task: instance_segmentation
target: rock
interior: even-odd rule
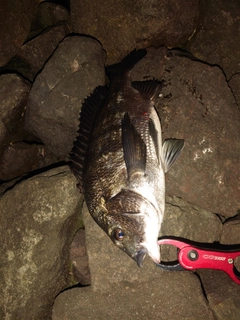
[[[235,283],[231,278],[222,271],[202,270],[200,273],[201,279],[210,305],[212,309],[216,315],[218,320],[224,320],[228,318],[235,320],[240,319],[240,288],[239,284]],[[238,215],[235,219],[230,219],[224,223],[220,242],[223,244],[240,244],[240,218]],[[234,260],[234,265],[240,273],[240,261],[239,257]]]
[[[79,114],[82,102],[93,90],[96,86],[105,84],[105,78],[103,52],[100,43],[93,39],[82,36],[72,36],[63,40],[34,82],[28,102],[26,114],[26,130],[38,137],[49,149],[53,153],[58,156],[66,156],[71,150],[74,141],[77,135],[79,120]]]
[[[72,268],[74,277],[78,283],[79,282],[82,285],[88,285],[91,283],[89,266],[88,265],[88,259],[86,250],[85,239],[85,232],[83,229],[79,229],[74,237],[73,241],[70,248],[70,256],[72,263]]]
[[[235,75],[230,79],[228,83],[230,87],[231,88],[235,98],[236,98],[236,101],[239,107],[240,107],[240,88],[239,90],[240,86],[240,74],[237,74]]]
[[[35,36],[45,29],[49,27],[53,26],[60,22],[68,22],[70,17],[69,12],[69,10],[63,6],[59,4],[51,2],[46,1],[39,3],[39,4],[35,9],[35,10],[31,26],[31,30],[29,35],[29,39]]]
[[[25,0],[16,2],[15,0],[9,0],[1,3],[0,20],[0,49],[1,53],[0,58],[0,66],[5,65],[18,51],[24,42],[30,30],[34,10],[39,0]]]
[[[199,0],[185,0],[184,5],[180,2],[166,0],[160,2],[156,0],[146,1],[145,0],[130,2],[123,0],[117,2],[113,0],[107,2],[97,0],[93,1],[81,0],[83,1],[73,0],[71,3],[71,21],[74,32],[89,35],[98,39],[102,44],[107,53],[107,64],[112,64],[118,62],[136,47],[139,48],[145,48],[151,46],[159,46],[164,45],[169,47],[178,46],[186,41],[192,34],[197,26],[199,10]]]
[[[240,244],[240,214],[237,215],[237,216],[233,218],[228,220],[224,223],[222,232],[221,237],[221,243],[224,244]]]
[[[166,206],[164,218],[163,223],[161,230],[161,236],[174,236],[188,239],[193,241],[202,242],[207,242],[211,243],[215,241],[220,241],[221,234],[222,228],[222,224],[220,220],[216,215],[201,208],[191,204],[181,199],[174,196],[166,196]]]
[[[157,79],[161,81],[163,76],[167,55],[168,49],[164,46],[162,46],[158,48],[151,47],[147,48],[147,53],[145,57],[135,66],[131,73],[131,81],[139,81]]]
[[[30,83],[19,76],[15,74],[5,74],[0,76],[0,140],[0,156],[3,151],[3,147],[13,141],[20,140],[27,135],[24,129],[24,117],[26,106],[27,101],[31,87]]]
[[[62,293],[56,298],[53,309],[52,316],[52,320],[62,320],[66,318],[70,320],[81,319],[114,319],[120,316],[125,319],[169,319],[173,320],[186,319],[214,319],[205,299],[202,292],[198,278],[192,273],[188,272],[170,272],[164,271],[158,268],[149,259],[145,259],[143,268],[138,268],[135,262],[113,244],[109,238],[92,219],[85,206],[83,210],[86,233],[86,241],[91,277],[91,286],[83,288],[78,288],[70,289]]]
[[[33,81],[38,72],[41,70],[45,63],[49,58],[52,54],[58,45],[70,32],[70,30],[67,24],[63,22],[53,27],[49,28],[33,39],[25,43],[19,50],[16,56],[13,57],[9,62],[3,69],[17,71],[27,78],[31,81]]]
[[[240,69],[239,61],[240,49],[239,33],[240,23],[239,18],[240,4],[238,0],[234,0],[230,2],[223,0],[204,0],[200,2],[200,21],[196,33],[189,41],[185,47],[188,50],[195,56],[201,60],[206,61],[207,63],[221,66],[228,79],[234,74],[239,73]]]
[[[156,106],[161,119],[164,140],[171,137],[185,139],[185,146],[179,158],[166,175],[166,182],[167,194],[175,195],[185,200],[213,213],[217,213],[226,217],[235,216],[239,207],[239,198],[240,186],[237,182],[240,178],[240,124],[240,112],[230,89],[220,68],[211,66],[185,57],[179,57],[173,56],[167,61],[164,74],[165,86],[162,91],[163,97]]]
[[[77,189],[74,176],[67,167],[63,166],[38,175],[19,183],[1,197],[0,202],[1,224],[0,222],[1,236],[1,276],[0,293],[1,297],[0,306],[0,319],[50,319],[51,308],[55,296],[62,290],[71,284],[71,279],[69,273],[69,246],[77,227],[77,223],[81,205],[81,198]]]
[[[236,320],[240,319],[240,310],[239,306],[240,302],[240,286],[231,280],[229,276],[221,271],[204,269],[206,270],[199,270],[203,286],[208,299],[209,305],[215,315],[215,319],[219,320],[223,320],[227,319]]]
[[[44,145],[40,144],[29,143],[21,142],[17,142],[9,145],[4,148],[3,154],[0,160],[0,180],[10,180],[35,170],[46,167],[61,160],[52,154]]]

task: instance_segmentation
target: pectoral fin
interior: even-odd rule
[[[163,154],[163,159],[165,172],[167,172],[179,156],[182,149],[183,149],[184,145],[184,140],[180,139],[168,139],[164,141],[162,150]]]
[[[146,167],[146,146],[140,135],[135,128],[130,119],[128,113],[126,113],[122,121],[122,142],[124,155],[124,159],[127,167],[128,179],[131,180],[132,176],[137,173],[141,173],[144,174]]]

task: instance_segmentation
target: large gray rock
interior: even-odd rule
[[[166,184],[167,188],[167,194],[176,195],[211,212],[220,214],[226,217],[235,216],[239,207],[239,199],[240,185],[235,182],[240,180],[240,113],[234,98],[221,69],[184,57],[173,56],[167,61],[164,74],[165,86],[162,91],[163,98],[159,100],[157,107],[161,120],[164,138],[185,138],[185,146],[179,158],[167,174]]]
[[[50,319],[50,311],[55,296],[63,289],[71,284],[69,273],[70,260],[69,255],[69,246],[77,227],[77,223],[81,205],[81,198],[76,187],[75,179],[68,167],[63,166],[33,177],[18,184],[2,196],[0,200],[0,224],[1,246],[0,253],[1,257],[0,314],[0,319]]]
[[[199,26],[197,29],[195,34],[186,45],[186,49],[198,58],[208,63],[221,66],[225,73],[229,80],[233,74],[239,73],[240,69],[239,61],[240,49],[240,37],[239,33],[240,25],[239,17],[240,7],[240,2],[236,0],[227,1],[223,0],[202,0],[200,3],[200,17]]]
[[[169,47],[178,46],[186,41],[193,33],[198,23],[199,7],[199,0],[185,0],[183,4],[174,0],[163,0],[165,1],[151,0],[127,1],[123,0],[117,1],[113,0],[109,1],[96,0],[92,1],[84,0],[80,1],[74,0],[71,3],[71,19],[73,31],[77,33],[86,34],[97,38],[102,44],[107,53],[107,64],[116,63],[136,47],[140,48],[144,47],[165,45]]]
[[[82,36],[73,36],[65,39],[61,43],[36,79],[31,90],[26,113],[26,129],[33,134],[42,140],[43,143],[55,154],[59,156],[65,156],[71,151],[72,143],[76,139],[79,121],[79,114],[83,100],[91,93],[96,86],[105,84],[105,76],[103,52],[100,43],[93,39]]]
[[[24,129],[24,117],[27,101],[29,95],[31,84],[16,74],[4,74],[0,76],[0,156],[3,151],[3,147],[14,141],[18,141],[22,139],[26,136]]]
[[[210,309],[202,292],[200,283],[198,279],[193,273],[187,272],[170,272],[164,271],[156,267],[150,259],[145,259],[143,268],[138,268],[135,262],[113,244],[109,238],[92,219],[85,206],[83,210],[86,234],[86,241],[91,277],[91,286],[86,288],[76,288],[68,290],[62,293],[56,298],[53,309],[52,320],[60,320],[67,319],[71,320],[80,319],[114,319],[120,316],[125,319],[164,319],[168,320],[191,319],[205,320],[214,318]],[[197,235],[198,230],[195,230]]]

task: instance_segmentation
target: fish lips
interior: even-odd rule
[[[143,262],[148,252],[149,251],[145,248],[142,249],[135,254],[134,258],[136,261],[139,268],[140,266],[140,268],[143,266]]]
[[[152,255],[147,249],[147,248],[143,247],[145,248],[143,248],[136,253],[133,258],[137,263],[138,267],[142,268],[141,267],[143,266],[143,262],[147,254],[149,255],[152,260],[156,263],[159,263],[160,261],[160,253],[156,254],[157,255]]]

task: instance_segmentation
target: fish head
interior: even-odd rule
[[[152,260],[156,263],[160,263],[160,254],[159,247],[157,243],[159,230],[158,223],[154,225],[149,216],[140,212],[138,213],[124,213],[117,215],[112,216],[113,223],[109,226],[108,233],[109,236],[116,246],[122,250],[129,255],[132,259],[136,261],[138,266],[142,267],[144,258],[149,255]]]

